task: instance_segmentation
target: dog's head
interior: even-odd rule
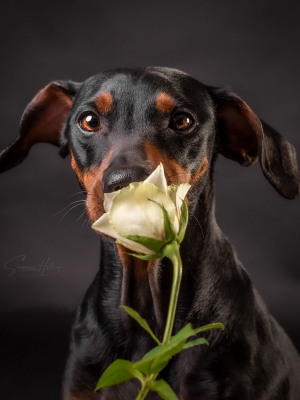
[[[82,83],[56,81],[49,84],[36,95],[26,108],[21,121],[19,138],[0,154],[0,171],[14,167],[26,157],[33,144],[40,142],[48,142],[60,147],[61,156],[70,154],[72,167],[76,173],[80,184],[87,192],[87,206],[90,218],[93,222],[103,214],[103,193],[114,191],[131,183],[143,180],[162,162],[164,166],[168,184],[187,182],[201,191],[208,178],[211,164],[218,152],[244,166],[252,165],[259,157],[264,175],[280,194],[287,198],[296,198],[300,191],[300,180],[294,147],[273,129],[259,119],[247,104],[235,94],[203,85],[185,73],[169,68],[150,67],[145,68],[111,71],[94,76]]]

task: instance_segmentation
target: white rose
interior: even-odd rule
[[[185,217],[183,228],[182,215],[183,201],[190,187],[190,184],[172,185],[168,186],[164,173],[163,165],[161,163],[150,176],[145,181],[134,183],[116,192],[104,194],[104,208],[106,212],[92,225],[92,228],[116,239],[118,243],[140,254],[152,256],[159,252],[166,243],[170,232],[166,232],[166,218],[168,219],[171,230],[174,237],[181,241],[183,239],[182,234],[186,227],[187,222]],[[164,215],[166,210],[167,216]]]

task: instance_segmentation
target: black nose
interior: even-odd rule
[[[121,189],[129,185],[130,183],[143,181],[149,176],[149,172],[146,168],[138,166],[130,167],[119,169],[115,168],[111,170],[108,169],[104,174],[102,182],[102,187],[103,193],[108,193],[116,191]]]

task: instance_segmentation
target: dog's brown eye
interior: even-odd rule
[[[171,128],[175,130],[185,130],[189,128],[192,124],[193,123],[193,119],[189,116],[185,114],[177,114],[176,116],[172,118],[171,123]]]
[[[100,120],[99,119],[96,115],[92,114],[87,114],[80,118],[79,123],[80,126],[84,131],[93,132],[99,131],[101,128]]]

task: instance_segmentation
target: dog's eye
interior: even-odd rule
[[[175,130],[180,130],[180,131],[188,129],[193,123],[193,118],[186,114],[176,114],[172,119],[170,125],[171,128]]]
[[[101,128],[101,126],[99,118],[95,115],[91,113],[92,114],[87,114],[83,116],[79,119],[79,124],[80,128],[84,130],[84,131],[93,132],[99,131]]]

